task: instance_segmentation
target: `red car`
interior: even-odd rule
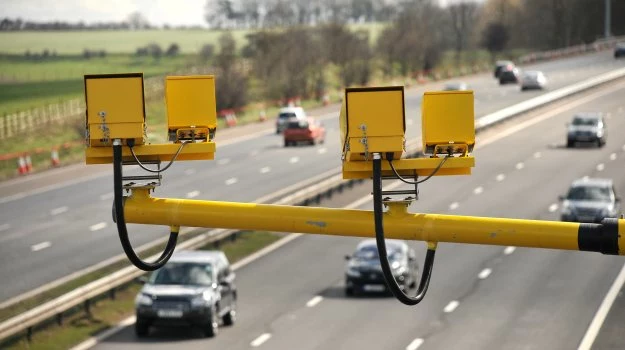
[[[300,142],[305,142],[313,145],[317,143],[323,143],[325,139],[325,128],[323,124],[313,118],[310,117],[303,120],[294,118],[289,120],[283,133],[284,139],[284,146],[287,147],[291,145],[295,145]]]

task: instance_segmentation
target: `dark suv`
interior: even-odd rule
[[[561,218],[562,221],[569,221],[595,223],[601,222],[605,218],[617,218],[620,213],[620,199],[616,196],[612,179],[588,178],[584,178],[573,181],[566,196],[559,197],[562,201]]]
[[[594,142],[599,148],[605,145],[607,137],[607,132],[605,122],[602,113],[581,113],[574,116],[572,122],[568,124],[567,137],[567,147],[574,147],[576,142]]]
[[[175,253],[164,267],[152,273],[135,299],[136,311],[135,334],[140,337],[148,335],[151,326],[195,326],[200,328],[206,336],[212,337],[217,334],[220,321],[225,325],[233,325],[236,318],[236,306],[237,292],[235,284],[235,274],[231,271],[229,263],[224,253],[219,251],[181,251]]]
[[[347,264],[345,274],[345,293],[349,296],[363,292],[389,292],[382,272],[375,239],[369,239],[361,242],[357,247],[355,253],[351,256],[346,256]],[[419,269],[415,252],[404,241],[387,239],[386,244],[389,262],[395,278],[401,288],[405,290],[416,287],[417,276]]]
[[[614,57],[616,58],[625,57],[625,43],[618,43],[615,48],[614,53]]]

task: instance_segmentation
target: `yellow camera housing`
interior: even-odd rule
[[[87,143],[89,147],[111,147],[113,139],[121,139],[124,143],[132,139],[136,145],[144,144],[145,114],[143,84],[143,73],[129,73],[123,74],[84,75],[86,110]]]
[[[168,125],[168,133],[170,141],[195,140],[212,140],[216,131],[217,123],[216,111],[215,82],[214,77],[210,75],[205,75],[201,76],[170,76],[166,77],[165,94],[167,107]]]
[[[388,87],[346,88],[340,116],[340,126],[342,150],[342,157],[345,162],[371,160],[371,153],[382,153],[384,157],[388,152],[392,152],[395,159],[399,159],[404,151],[405,143],[404,133],[405,129],[404,90],[402,86],[390,86]]]
[[[422,103],[422,130],[423,152],[427,154],[449,153],[454,154],[460,153],[465,154],[472,152],[475,142],[475,129],[474,100],[473,91],[441,91],[439,92],[425,92]]]

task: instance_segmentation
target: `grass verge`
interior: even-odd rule
[[[124,319],[132,315],[134,311],[134,299],[141,286],[135,283],[130,283],[118,290],[115,294],[115,300],[103,297],[91,305],[91,314],[87,314],[82,310],[75,310],[64,317],[61,325],[51,322],[36,329],[30,342],[24,337],[19,337],[8,342],[0,344],[1,349],[67,349],[106,329],[114,326]],[[237,234],[236,240],[225,240],[217,245],[212,243],[200,248],[200,250],[220,249],[225,252],[231,263],[235,262],[261,249],[282,238],[284,234],[269,232],[259,232],[245,231]],[[88,282],[104,276],[127,265],[125,262],[83,277],[55,289],[57,296],[69,291]],[[32,306],[36,305],[34,301],[42,299],[34,299],[24,303]],[[48,295],[53,295],[51,290]]]

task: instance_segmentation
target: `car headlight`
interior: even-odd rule
[[[564,202],[562,205],[561,210],[561,214],[564,215],[571,215],[573,211],[572,210],[571,206],[567,203],[569,202]]]
[[[604,133],[604,131],[602,130],[597,130],[596,132],[596,136],[598,137],[602,137]]]
[[[347,271],[346,269],[346,274],[351,277],[359,277],[361,276],[361,272],[355,267],[351,266],[352,267],[348,267]]]
[[[139,293],[135,299],[135,305],[138,306],[150,306],[153,304],[153,300],[151,296],[145,294]]]
[[[191,307],[194,308],[202,307],[207,305],[210,304],[212,298],[212,294],[207,291],[203,293],[196,296],[192,299],[191,300]]]

